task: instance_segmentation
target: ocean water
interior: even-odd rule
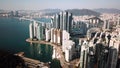
[[[39,60],[43,62],[48,62],[52,60],[52,53],[53,49],[52,46],[43,44],[31,44],[25,41],[28,37],[29,39],[29,25],[30,21],[22,21],[24,20],[20,21],[19,19],[15,18],[0,18],[0,49],[12,52],[13,53],[24,52],[26,57],[27,57]]]

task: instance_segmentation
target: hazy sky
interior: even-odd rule
[[[53,8],[64,9],[79,8],[81,9],[84,8],[92,9],[97,8],[115,8],[120,9],[120,0],[0,0],[0,9],[15,10],[23,9],[28,10],[37,10],[42,9]]]

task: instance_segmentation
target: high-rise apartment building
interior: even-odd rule
[[[49,29],[45,29],[45,31],[46,41],[50,41],[51,37],[51,31]]]
[[[107,67],[108,68],[116,68],[118,56],[118,53],[116,48],[111,47],[109,50],[108,58]]]
[[[73,59],[73,57],[75,49],[75,42],[74,42],[71,40],[66,40],[65,44],[66,42],[65,55],[65,60],[68,62]]]
[[[66,44],[67,44],[66,41],[68,41],[70,38],[70,34],[65,30],[63,30],[62,33],[62,48],[63,52],[65,52]]]
[[[80,68],[87,68],[88,58],[88,51],[89,47],[88,46],[88,42],[86,41],[84,41],[82,46],[81,46],[80,59]]]
[[[43,33],[44,29],[43,28],[42,23],[38,23],[35,21],[32,23],[30,23],[29,28],[30,38],[32,39],[36,39],[40,40],[44,39],[44,34]]]
[[[15,15],[13,16],[18,17],[19,16],[19,12],[17,11],[15,11]]]
[[[55,29],[53,28],[50,30],[51,34],[50,32],[51,36],[50,34],[51,41],[50,42],[60,45],[62,44],[62,31],[59,29]]]
[[[109,29],[110,27],[110,23],[107,19],[106,21],[105,19],[103,27],[105,29]]]
[[[37,27],[37,32],[36,30],[37,34],[36,36],[38,40],[42,40],[43,38],[43,31],[42,24],[40,23],[38,23],[36,29]]]
[[[76,34],[81,34],[85,35],[87,32],[88,27],[87,26],[88,23],[87,23],[83,21],[75,21],[77,22],[73,22],[71,28],[72,26],[71,33],[71,34],[75,35]]]
[[[54,16],[53,23],[53,28],[61,29],[60,28],[60,16],[61,15],[57,14]]]
[[[34,27],[32,23],[30,23],[29,28],[30,39],[33,39],[34,35],[34,30],[33,29]]]

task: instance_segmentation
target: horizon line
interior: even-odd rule
[[[1,10],[19,10],[17,11],[22,10],[55,10],[53,9],[57,10],[56,9],[60,10],[64,10],[73,9],[88,9],[92,10],[97,9],[115,9],[120,10],[120,9],[116,8],[69,8],[65,9],[57,8],[45,8],[43,9],[0,9]]]

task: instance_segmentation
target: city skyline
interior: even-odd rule
[[[52,9],[63,9],[61,10],[70,9],[74,9],[72,8],[78,9],[82,9],[84,8],[89,9],[104,8],[113,8],[120,9],[119,5],[120,1],[118,0],[91,0],[93,1],[89,0],[0,0],[0,7],[1,5],[0,9],[9,10],[34,10],[49,9],[47,8]]]

